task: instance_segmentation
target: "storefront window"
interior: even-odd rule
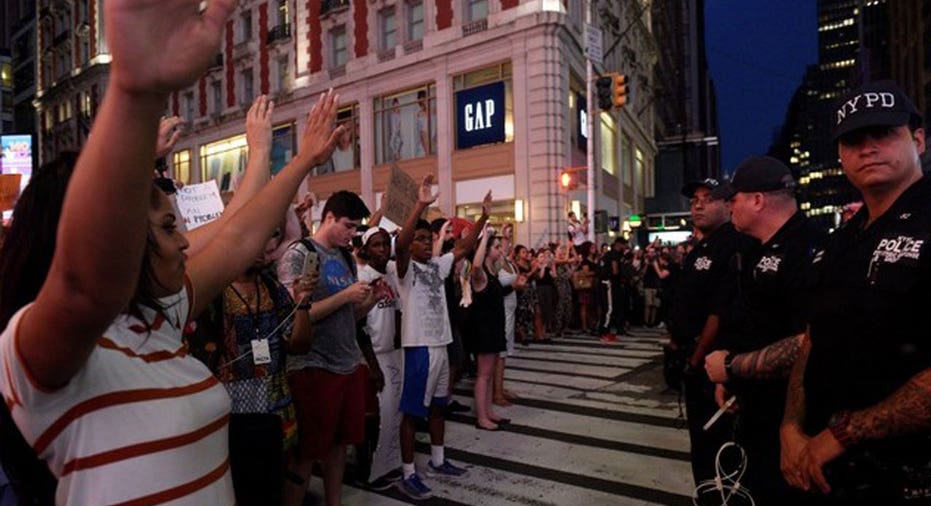
[[[360,167],[360,153],[358,105],[354,104],[340,109],[337,114],[337,123],[348,127],[338,141],[331,158],[321,165],[314,168],[312,173],[319,175],[356,169]]]
[[[601,113],[601,156],[602,168],[611,175],[615,175],[617,168],[617,150],[616,152],[617,137],[615,121],[609,114]]]
[[[287,124],[274,129],[272,133],[272,146],[270,158],[270,170],[272,175],[278,174],[293,157],[296,143],[296,134],[294,124]]]
[[[191,168],[191,150],[187,149],[173,153],[172,164],[173,177],[175,180],[185,184],[190,184],[191,182],[190,172]]]
[[[514,134],[512,87],[511,77],[512,69],[510,61],[502,63],[454,76],[453,83],[455,92],[458,92],[500,81],[504,83],[504,142],[512,142]]]
[[[436,144],[436,108],[435,85],[429,84],[418,88],[407,90],[398,94],[376,97],[375,104],[376,163],[382,164],[397,160],[417,158],[435,154]]]

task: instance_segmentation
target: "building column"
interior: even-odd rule
[[[361,196],[364,201],[368,203],[373,211],[377,209],[373,191],[373,168],[375,164],[375,140],[374,135],[360,135],[360,182]],[[359,132],[374,132],[374,106],[373,101],[367,97],[359,102]]]
[[[437,176],[440,194],[438,206],[448,216],[454,216],[456,208],[455,184],[453,180],[452,153],[455,148],[455,134],[453,113],[454,93],[452,89],[452,83],[445,65],[437,65],[434,76],[436,95],[436,139]]]

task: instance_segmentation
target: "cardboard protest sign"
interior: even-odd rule
[[[192,230],[213,221],[221,215],[224,209],[224,205],[215,179],[204,183],[187,185],[177,190],[176,199],[177,207],[182,216],[187,230]]]
[[[407,217],[417,202],[419,186],[415,180],[396,165],[392,165],[390,178],[386,195],[387,201],[384,207],[384,216],[395,223],[400,224],[404,223]]]
[[[0,177],[0,211],[5,211],[13,209],[20,192],[20,184],[22,176],[21,174],[2,174]]]

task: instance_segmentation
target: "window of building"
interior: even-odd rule
[[[185,119],[190,122],[194,119],[195,101],[194,92],[186,92],[183,98],[183,114]]]
[[[397,28],[396,26],[395,9],[393,6],[381,10],[378,15],[379,19],[380,51],[384,51],[392,49],[396,46],[397,42],[396,37]]]
[[[0,85],[4,88],[13,88],[13,71],[11,63],[2,63],[0,66]]]
[[[314,174],[319,175],[356,169],[360,167],[359,110],[358,104],[353,104],[339,109],[337,113],[337,123],[348,127],[338,141],[331,158],[324,163],[314,168]]]
[[[610,114],[602,113],[601,115],[601,161],[603,170],[612,175],[616,175],[618,163],[616,146],[617,144],[617,131],[615,122]]]
[[[488,0],[464,0],[466,5],[466,21],[474,21],[486,18],[488,13]]]
[[[286,56],[279,59],[277,68],[278,84],[278,90],[281,92],[287,93],[291,91],[290,73],[289,60],[287,56]]]
[[[245,42],[246,41],[250,41],[252,38],[252,30],[253,32],[252,23],[252,15],[251,10],[247,10],[242,13],[240,20],[240,40]]]
[[[58,54],[58,69],[57,76],[60,78],[65,76],[70,70],[69,59],[68,61],[69,53],[67,50],[61,50]]]
[[[635,192],[637,195],[641,195],[645,193],[641,189],[645,190],[644,171],[644,156],[641,150],[635,147],[634,150],[635,155],[634,158],[634,184],[639,187]]]
[[[282,25],[290,23],[289,6],[288,7],[289,0],[278,0],[278,5],[277,9],[278,17],[278,25]]]
[[[406,2],[407,37],[408,41],[422,40],[424,34],[424,11],[423,2],[419,0]]]
[[[179,181],[184,184],[191,184],[191,149],[186,149],[173,153],[172,158],[172,177],[177,181]]]
[[[80,99],[81,114],[86,118],[90,118],[92,113],[92,108],[91,97],[89,93],[84,92],[80,94]]]
[[[211,82],[211,88],[213,100],[213,113],[217,115],[221,113],[223,109],[222,100],[222,82],[218,80]]]
[[[89,37],[81,37],[79,42],[80,46],[80,60],[79,65],[84,66],[89,62],[90,43]]]
[[[247,144],[245,135],[239,135],[204,145],[200,149],[200,159],[201,181],[215,180],[221,192],[230,190],[234,178],[244,172],[247,159]]]
[[[242,104],[249,105],[253,102],[254,96],[254,85],[253,72],[251,68],[243,70],[240,74],[242,95]]]
[[[399,93],[377,97],[374,104],[375,114],[375,127],[376,163],[381,164],[392,161],[422,157],[435,154],[436,144],[436,93],[434,84],[428,84],[417,88],[409,89]]]
[[[455,92],[499,81],[503,81],[505,85],[505,142],[513,142],[514,132],[512,78],[512,67],[511,62],[504,62],[462,74],[454,76],[453,83]]]
[[[345,65],[348,60],[347,37],[345,26],[340,26],[330,31],[330,42],[331,68],[339,67]]]
[[[631,147],[630,138],[626,135],[622,135],[621,146],[621,168],[623,183],[629,185],[633,184],[632,172]]]
[[[272,175],[278,174],[294,156],[296,144],[296,129],[294,123],[290,123],[282,126],[275,127],[272,132],[272,144],[270,156],[270,170]]]

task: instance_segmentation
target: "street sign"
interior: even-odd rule
[[[585,50],[586,58],[593,62],[595,64],[601,65],[603,62],[603,43],[602,30],[590,24],[586,24],[586,39]]]

